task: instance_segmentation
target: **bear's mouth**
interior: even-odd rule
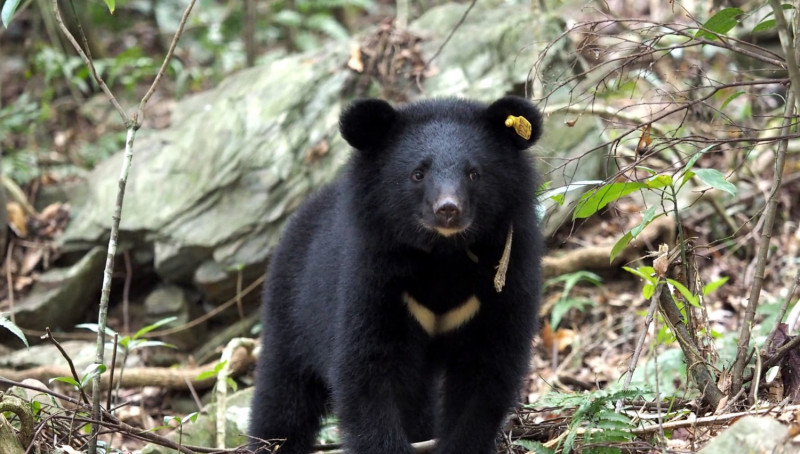
[[[448,222],[436,219],[425,219],[424,217],[420,220],[420,224],[425,230],[434,232],[439,235],[446,238],[467,232],[471,225],[471,220],[462,218],[457,221],[455,220]]]
[[[434,226],[433,230],[434,230],[441,235],[445,237],[449,237],[456,234],[460,233],[466,230],[466,227],[457,227],[459,228],[454,227]]]

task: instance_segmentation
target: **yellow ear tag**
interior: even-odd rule
[[[532,129],[531,123],[525,118],[521,116],[517,116],[509,115],[505,121],[505,127],[513,127],[515,131],[518,135],[526,140],[530,140]]]

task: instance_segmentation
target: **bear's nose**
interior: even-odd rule
[[[447,225],[453,224],[460,214],[460,209],[457,202],[449,197],[440,201],[435,205],[434,209],[437,220]]]

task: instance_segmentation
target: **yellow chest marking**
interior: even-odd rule
[[[474,295],[468,298],[465,302],[443,314],[436,314],[406,293],[404,293],[404,299],[410,313],[418,322],[425,331],[431,336],[439,335],[448,332],[457,328],[468,322],[476,315],[480,308],[480,302]]]

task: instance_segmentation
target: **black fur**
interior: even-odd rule
[[[339,419],[348,452],[359,454],[412,453],[410,443],[438,437],[437,454],[494,453],[496,436],[509,409],[518,401],[519,388],[528,371],[532,339],[536,327],[540,285],[540,263],[543,247],[535,213],[536,176],[531,160],[525,151],[542,133],[539,110],[523,98],[506,97],[490,105],[455,99],[425,101],[397,109],[380,100],[357,101],[341,115],[341,134],[356,150],[343,175],[306,202],[292,218],[271,261],[263,303],[263,344],[258,366],[250,432],[259,439],[286,439],[280,454],[309,453],[322,416],[331,403]],[[431,336],[410,311],[403,297],[407,294],[439,316],[460,305],[474,294],[481,307],[473,318],[449,332]],[[492,283],[511,225],[513,238],[505,288],[498,293]],[[528,141],[503,124],[508,115],[525,116],[534,128]]]

